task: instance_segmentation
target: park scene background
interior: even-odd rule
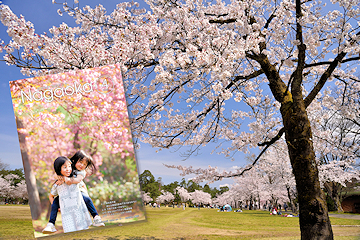
[[[184,162],[174,161],[174,154],[170,155],[168,150],[162,150],[155,158],[165,158],[160,163],[165,163],[170,167],[181,170],[186,174],[196,173],[194,180],[203,180],[210,183],[215,179],[220,180],[232,175],[242,174],[243,178],[239,181],[229,181],[235,185],[229,188],[232,195],[236,192],[237,199],[234,199],[235,204],[242,200],[250,202],[260,202],[260,207],[262,201],[274,201],[279,198],[279,202],[294,200],[293,203],[296,203],[297,196],[296,195],[294,179],[292,175],[284,142],[277,142],[274,148],[268,150],[259,161],[255,160],[262,148],[258,149],[257,144],[261,143],[268,140],[278,132],[279,128],[274,127],[280,122],[278,118],[265,108],[265,112],[255,111],[261,109],[263,103],[268,103],[269,99],[266,96],[261,99],[262,93],[254,86],[258,83],[260,87],[262,81],[258,80],[255,85],[249,86],[245,86],[245,90],[251,91],[248,96],[240,95],[236,95],[235,102],[241,99],[240,108],[250,107],[256,113],[261,113],[254,119],[261,119],[266,117],[269,121],[263,126],[259,125],[255,122],[245,122],[243,125],[239,124],[231,125],[236,128],[242,128],[247,125],[251,131],[240,137],[245,143],[236,145],[233,149],[230,144],[222,143],[226,151],[222,150],[225,156],[215,154],[207,156],[207,152],[210,152],[220,145],[216,143],[206,147],[199,152],[194,148],[189,147],[187,151],[182,151],[184,154],[182,159],[189,158]],[[356,167],[356,155],[358,147],[356,118],[358,117],[357,110],[357,101],[348,101],[352,99],[356,99],[357,85],[351,85],[351,87],[345,89],[338,83],[335,85],[330,84],[321,99],[321,97],[309,107],[308,111],[314,138],[314,143],[319,163],[321,186],[323,190],[327,192],[326,197],[332,199],[329,202],[338,209],[341,206],[338,201],[343,196],[340,190],[346,188],[347,184],[351,182],[355,184],[349,187],[355,187],[350,192],[357,194],[356,179],[358,175]],[[222,70],[218,73],[216,67],[210,69],[215,72],[214,77],[222,80],[217,84],[213,85],[212,88],[216,94],[220,94],[222,99],[229,100],[230,96],[230,109],[239,109],[239,105],[236,106],[231,104],[231,94],[225,91],[221,93],[222,84],[227,84],[221,79],[228,79],[228,73]],[[334,74],[341,82],[348,78],[356,81],[357,77],[357,73],[355,68],[349,72],[342,68]],[[129,99],[133,98],[138,99],[146,96],[146,92],[137,85],[128,93]],[[144,148],[140,148],[138,152],[140,159],[140,169],[142,158],[145,162],[153,156],[147,152],[147,144],[141,143]],[[169,141],[161,142],[157,142],[156,139],[144,138],[143,141],[151,144],[161,149],[168,146]],[[284,61],[283,70],[284,78],[291,82],[290,73],[288,76],[286,72],[293,69],[294,65],[289,61]],[[130,100],[132,118],[136,118],[142,107],[136,104]],[[157,81],[162,81],[167,78],[172,78],[175,76],[166,75],[163,69],[156,69],[157,75]],[[185,56],[176,55],[175,63],[172,59],[169,63],[186,69],[186,66],[181,65],[181,59],[186,63]],[[316,68],[318,63],[313,63],[314,68],[310,75],[311,76],[321,75],[324,70],[322,67]],[[244,149],[246,145],[250,145],[250,151],[245,151],[246,155],[238,152],[234,156],[230,151],[236,149]],[[353,20],[349,20],[348,25],[345,31],[353,32],[349,28],[356,20],[357,13],[353,11],[349,16],[352,14]],[[357,4],[355,2],[348,5],[334,5],[335,9],[350,9]],[[245,168],[239,167],[254,162],[258,163],[250,171],[242,172]],[[152,112],[153,121],[166,117],[166,115],[160,115],[158,110]],[[315,44],[311,46],[331,50],[337,49],[332,45],[322,45],[321,42],[319,46]],[[180,108],[192,107],[192,101],[196,104],[194,99],[188,98],[190,103],[188,105],[180,101]],[[142,168],[157,171],[155,165],[161,161],[157,159],[153,165],[149,164],[149,168]],[[183,143],[190,143],[189,139],[195,143],[200,143],[195,138],[184,139]],[[244,112],[238,111],[232,116],[237,117],[242,117]],[[224,134],[229,138],[234,138],[234,134],[230,131]],[[210,20],[217,24],[225,24],[222,19],[218,20]],[[59,10],[59,15],[66,16],[66,10]],[[304,84],[304,91],[310,91],[312,85],[309,84],[307,89]],[[164,180],[170,175],[162,174],[158,174]],[[318,54],[313,48],[309,56]],[[169,143],[182,145],[182,141],[176,141]],[[194,154],[190,156],[186,153],[201,153],[194,158]],[[356,66],[356,57],[353,57],[354,63],[350,67]],[[161,172],[169,173],[172,169],[166,169]],[[349,124],[348,120],[355,120],[354,124]],[[192,114],[189,110],[187,117],[191,118]],[[170,107],[176,102],[168,102]],[[248,190],[248,195],[244,195],[245,189]],[[206,165],[217,166],[217,168],[208,167]],[[200,96],[193,92],[195,98]],[[326,55],[325,51],[318,56]],[[143,158],[141,156],[142,152],[146,153]],[[320,7],[320,3],[312,8]],[[356,52],[356,48],[348,50]],[[159,125],[151,125],[156,129]],[[309,77],[306,83],[311,83]],[[338,86],[338,92],[333,86]],[[137,132],[137,122],[134,128]],[[219,155],[222,160],[219,165]],[[192,166],[194,167],[184,167],[180,165]],[[331,148],[335,149],[335,152],[330,151]],[[179,150],[175,155],[179,157]],[[332,18],[338,16],[334,13]],[[213,47],[217,47],[215,41]],[[224,75],[218,75],[223,71]],[[278,107],[275,103],[272,107]],[[175,180],[169,180],[166,182],[172,182]],[[324,33],[326,37],[332,38]],[[291,54],[293,50],[288,50]],[[158,133],[157,129],[156,131],[151,133]],[[263,136],[259,138],[259,133]],[[197,158],[202,160],[197,162]],[[340,135],[340,141],[337,141]],[[257,97],[262,100],[258,101]],[[134,134],[138,137],[141,135]],[[344,106],[344,98],[346,103]],[[165,191],[163,195],[167,195]],[[262,138],[266,135],[265,139]],[[203,59],[201,61],[207,61]]]

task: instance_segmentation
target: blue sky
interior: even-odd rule
[[[233,162],[220,155],[209,153],[215,146],[208,146],[202,149],[199,155],[191,157],[184,162],[180,154],[185,151],[163,150],[156,154],[156,150],[147,144],[141,144],[141,148],[137,152],[137,157],[140,173],[147,169],[151,171],[156,178],[162,177],[162,181],[166,184],[175,181],[181,181],[180,171],[167,168],[162,164],[192,166],[195,168],[213,166],[217,166],[221,169],[231,170],[234,165],[242,166],[244,163],[243,157]],[[16,127],[9,86],[9,81],[21,79],[25,78],[15,66],[7,66],[4,62],[0,62],[0,145],[0,158],[2,162],[9,164],[9,169],[22,168],[22,163],[18,140]],[[61,8],[62,5],[52,4],[51,0],[38,0],[34,1],[14,0],[6,0],[1,3],[8,5],[17,16],[23,15],[26,20],[34,24],[35,31],[39,34],[45,32],[54,25],[57,26],[64,21],[71,26],[75,26],[73,19],[65,14],[62,17],[57,14],[57,9]],[[92,7],[100,3],[107,9],[108,13],[112,11],[120,0],[108,0],[104,1],[94,0],[80,0],[80,4],[86,4]],[[6,43],[10,40],[4,26],[0,23],[0,38]],[[211,184],[210,187],[218,187],[225,184],[232,184],[232,179],[227,179],[222,181]],[[143,1],[139,1],[141,6],[146,6]],[[4,53],[0,53],[1,59]],[[187,179],[192,176],[186,176]],[[71,0],[67,2],[71,3]]]

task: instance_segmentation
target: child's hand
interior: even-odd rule
[[[72,178],[66,177],[64,177],[64,180],[67,185],[71,185],[73,183]]]
[[[62,176],[57,176],[57,180],[56,184],[59,186],[63,184],[64,182],[64,177]]]

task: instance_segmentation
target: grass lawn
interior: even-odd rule
[[[59,234],[41,238],[42,239],[105,239],[109,240],[126,239],[147,239],[151,240],[164,239],[285,239],[300,239],[299,223],[298,218],[288,218],[277,216],[271,216],[267,211],[245,211],[241,213],[227,212],[219,212],[215,209],[207,209],[187,208],[185,211],[180,208],[173,208],[163,207],[160,209],[147,208],[147,221],[135,223],[125,224],[122,226],[114,226],[98,228],[94,230],[81,231],[81,233],[75,233]],[[33,230],[31,220],[29,206],[0,206],[0,239],[33,239]],[[360,239],[360,220],[346,219],[331,217],[332,225],[338,225],[333,228],[335,239]],[[346,227],[340,227],[340,225],[346,225]]]

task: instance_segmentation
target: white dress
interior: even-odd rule
[[[59,195],[59,199],[62,221],[63,229],[65,233],[70,232],[87,229],[91,225],[92,221],[89,213],[82,196],[80,192],[78,184],[74,184],[68,185],[65,183],[59,186],[55,184],[53,186],[51,192],[53,196]]]

